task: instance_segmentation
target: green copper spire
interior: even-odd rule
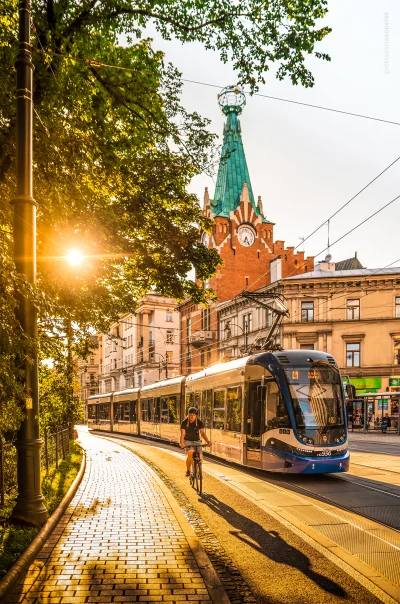
[[[222,111],[227,117],[223,133],[223,144],[214,197],[211,203],[211,211],[217,216],[229,217],[231,211],[235,211],[240,201],[240,196],[245,182],[247,186],[251,204],[256,214],[260,216],[260,210],[255,202],[245,155],[241,134],[240,122],[238,118],[246,102],[244,93],[237,87],[230,86],[223,89],[218,98],[219,105]]]

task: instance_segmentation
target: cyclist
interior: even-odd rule
[[[181,424],[180,448],[185,448],[187,452],[186,467],[187,469],[186,476],[190,476],[190,469],[193,462],[193,451],[195,450],[195,446],[201,445],[202,443],[200,436],[211,446],[211,442],[207,437],[204,429],[205,427],[202,421],[198,417],[198,409],[194,407],[188,408],[188,414]]]

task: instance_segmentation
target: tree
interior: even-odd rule
[[[325,59],[330,58],[313,48],[330,30],[326,27],[317,28],[316,21],[325,15],[327,0],[271,0],[213,1],[55,0],[32,0],[34,64],[34,194],[38,204],[38,291],[31,291],[44,322],[42,347],[47,345],[60,320],[68,317],[79,333],[88,334],[90,327],[104,330],[123,311],[135,309],[136,300],[151,289],[179,299],[189,295],[195,302],[205,301],[213,294],[186,276],[193,266],[201,283],[214,273],[220,259],[215,251],[206,249],[199,241],[198,227],[209,230],[212,224],[202,214],[198,199],[186,191],[192,177],[204,170],[211,170],[215,160],[214,135],[207,131],[208,121],[195,112],[190,114],[180,103],[181,82],[179,73],[142,35],[150,21],[165,39],[175,37],[182,42],[199,41],[207,48],[218,50],[222,61],[232,61],[240,83],[248,84],[254,92],[272,63],[278,63],[277,78],[290,77],[294,84],[313,85],[313,78],[305,64],[306,53]],[[9,338],[9,384],[16,397],[18,393],[11,356],[20,335],[9,314],[15,306],[15,293],[26,286],[14,277],[11,259],[11,210],[9,204],[15,190],[15,73],[13,65],[17,50],[17,0],[3,0],[0,7],[0,222],[4,231],[0,235],[6,270],[0,273],[0,306],[10,319],[1,325],[1,340]],[[64,256],[70,247],[80,247],[87,259],[79,271],[65,269]],[[126,46],[119,42],[125,36]]]

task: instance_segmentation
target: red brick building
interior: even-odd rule
[[[227,118],[224,127],[223,145],[214,196],[211,200],[207,188],[204,197],[204,213],[215,220],[211,236],[206,233],[201,234],[203,245],[217,249],[223,263],[216,275],[206,284],[216,291],[218,302],[230,300],[244,290],[255,290],[278,279],[311,271],[314,265],[313,257],[304,258],[304,252],[294,253],[294,247],[285,248],[283,240],[274,242],[273,230],[274,224],[265,217],[261,197],[255,202],[243,146],[240,122],[238,118],[245,103],[245,96],[238,88],[228,87],[219,95],[219,104]],[[188,374],[218,361],[218,335],[217,314],[212,306],[205,308],[188,301],[181,305],[181,338],[182,374]]]

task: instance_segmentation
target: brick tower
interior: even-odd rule
[[[238,87],[226,87],[218,97],[219,106],[226,117],[223,133],[223,145],[214,196],[211,200],[207,188],[204,197],[204,214],[213,219],[214,224],[211,236],[205,232],[201,234],[202,244],[217,250],[223,262],[216,275],[207,283],[216,293],[219,302],[229,300],[245,289],[254,290],[266,285],[272,280],[309,271],[313,269],[313,258],[304,259],[304,252],[293,253],[294,247],[285,248],[283,240],[274,242],[273,231],[274,223],[267,219],[264,214],[261,196],[255,201],[246,160],[239,117],[246,103],[245,96]],[[206,309],[192,304],[188,301],[181,306],[182,332],[181,348],[182,352],[182,373],[190,373],[218,360],[218,335],[217,317],[214,308]]]

